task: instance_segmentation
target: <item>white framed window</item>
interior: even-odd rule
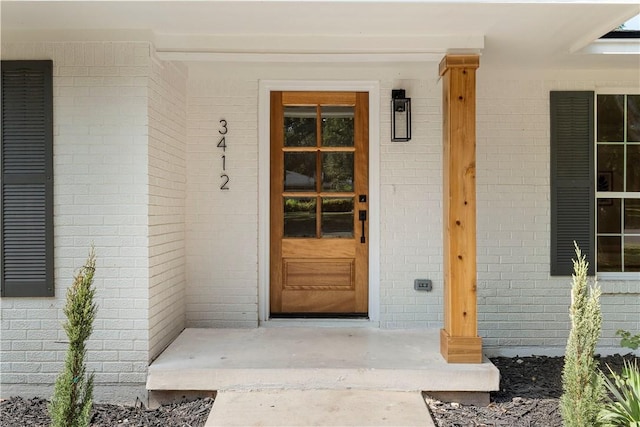
[[[596,96],[595,166],[596,170],[596,267],[598,276],[605,279],[625,278],[640,278],[640,95],[636,94],[601,93]]]

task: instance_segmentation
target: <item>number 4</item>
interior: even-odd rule
[[[218,143],[217,146],[219,148],[223,148],[223,151],[226,151],[226,138],[224,137],[222,137]]]

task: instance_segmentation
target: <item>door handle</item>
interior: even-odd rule
[[[359,210],[359,219],[361,222],[362,229],[361,236],[361,240],[360,238],[361,243],[365,243],[366,242],[365,233],[365,223],[367,219],[367,211],[365,210]]]

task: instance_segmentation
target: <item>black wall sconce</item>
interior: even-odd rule
[[[411,99],[406,97],[405,90],[403,89],[392,89],[391,112],[391,141],[398,142],[410,141],[411,137]]]

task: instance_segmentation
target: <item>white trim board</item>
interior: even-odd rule
[[[370,223],[369,232],[369,322],[371,326],[378,326],[380,317],[380,126],[380,90],[378,81],[329,81],[259,80],[258,117],[258,142],[259,148],[258,159],[259,163],[258,180],[259,217],[258,226],[258,311],[260,323],[268,322],[270,316],[269,307],[269,233],[270,211],[269,207],[270,181],[270,91],[357,91],[369,93],[369,216]]]

